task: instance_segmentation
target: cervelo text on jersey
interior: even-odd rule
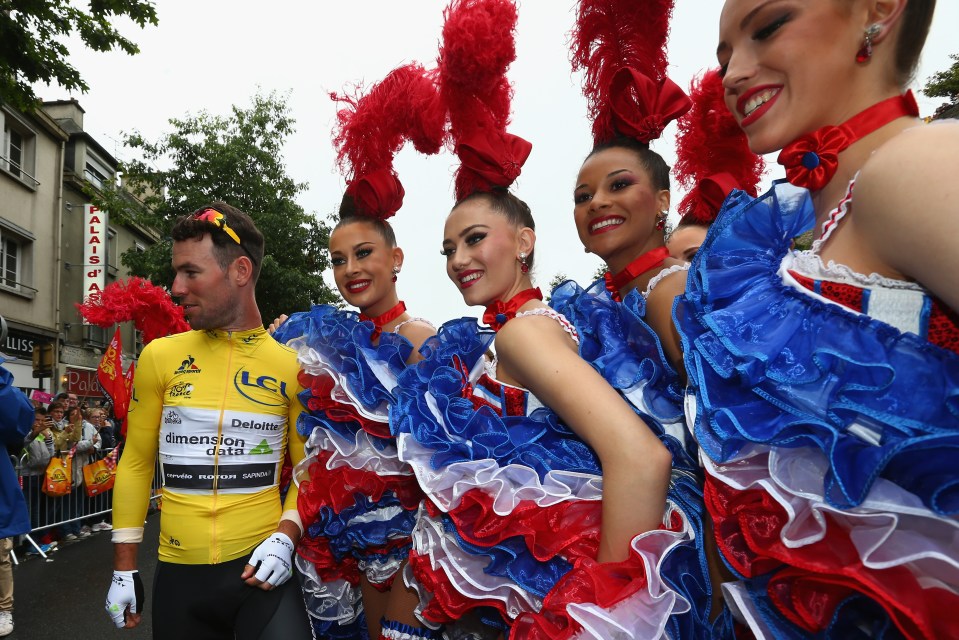
[[[276,485],[286,433],[286,419],[279,416],[225,410],[221,411],[168,405],[164,410],[160,433],[159,454],[165,486],[181,491],[206,493],[214,490],[231,493],[255,492]]]
[[[287,391],[287,382],[278,380],[274,377],[266,375],[256,375],[242,366],[234,375],[234,386],[241,395],[255,403],[267,406],[285,406],[290,400]]]

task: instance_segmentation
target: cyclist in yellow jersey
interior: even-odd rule
[[[149,500],[150,487],[158,459],[164,488],[158,563],[153,596],[153,638],[310,638],[311,632],[297,581],[291,581],[293,550],[303,531],[296,508],[297,491],[294,484],[281,505],[279,490],[280,473],[287,450],[294,465],[304,457],[304,439],[295,431],[300,408],[296,353],[273,340],[263,327],[255,297],[255,285],[264,252],[263,237],[246,214],[220,201],[179,220],[173,228],[173,266],[176,273],[173,287],[193,330],[151,342],[140,356],[128,421],[127,442],[120,460],[114,493],[114,576],[105,606],[118,627],[133,628],[140,623],[144,599],[136,559]]]

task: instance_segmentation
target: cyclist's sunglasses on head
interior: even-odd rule
[[[243,244],[239,236],[227,223],[224,214],[212,208],[205,208],[193,214],[192,219],[209,223],[214,225],[225,233],[243,249],[255,264],[257,262],[249,251]]]

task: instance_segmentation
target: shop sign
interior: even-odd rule
[[[103,395],[97,376],[97,371],[67,367],[66,370],[66,391],[78,396],[95,397]]]
[[[107,212],[103,211],[92,205],[86,204],[84,208],[84,256],[83,263],[84,267],[83,290],[82,296],[84,300],[91,294],[101,292],[106,285],[106,271],[105,267],[107,246]],[[83,324],[89,324],[84,317]]]

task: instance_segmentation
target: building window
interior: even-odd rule
[[[36,142],[36,135],[26,124],[5,111],[0,111],[0,121],[3,127],[3,137],[0,146],[0,169],[23,182],[35,189],[39,182],[34,178],[35,166],[34,150]]]
[[[84,175],[91,184],[98,189],[102,189],[111,182],[113,171],[108,164],[95,155],[88,149],[86,155]]]
[[[5,219],[0,218],[0,290],[30,298],[34,297],[36,289],[31,286],[32,278],[33,243],[35,239],[32,233]]]
[[[118,271],[118,263],[120,255],[118,241],[118,235],[115,229],[109,227],[107,232],[106,255],[106,263],[109,269],[109,275],[115,276]]]
[[[109,342],[108,333],[112,339],[113,329],[107,329],[94,325],[84,325],[85,334],[84,341],[86,346],[105,348]]]
[[[20,265],[22,252],[19,243],[11,237],[5,234],[0,235],[0,285],[15,290],[19,290],[21,269]]]

